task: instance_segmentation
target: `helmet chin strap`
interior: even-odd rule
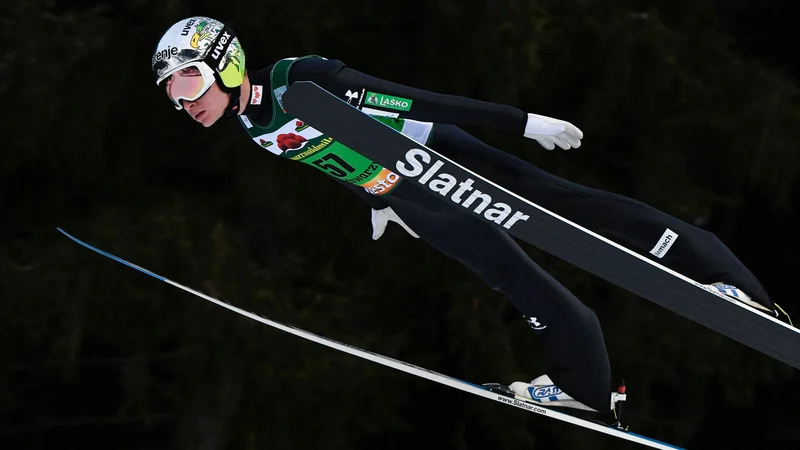
[[[235,117],[239,113],[240,105],[241,85],[236,87],[231,88],[226,86],[225,85],[219,75],[215,72],[215,77],[218,85],[222,91],[228,94],[229,100],[228,104],[223,115],[224,118],[228,118]]]
[[[223,117],[235,117],[238,113],[240,109],[240,101],[241,85],[231,90],[229,94],[229,102],[224,114]]]

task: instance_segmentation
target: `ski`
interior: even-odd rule
[[[442,201],[459,205],[479,219],[491,224],[536,247],[644,298],[795,368],[800,368],[800,330],[745,304],[733,300],[707,286],[670,269],[546,209],[460,165],[366,114],[311,82],[295,82],[282,96],[282,104],[287,112],[346,146],[353,149],[404,178],[403,182],[417,183]]]
[[[263,324],[336,350],[450,387],[507,405],[516,407],[536,414],[558,420],[656,449],[672,450],[681,448],[634,433],[620,429],[618,425],[605,425],[580,418],[548,408],[518,396],[510,396],[506,393],[499,393],[486,387],[448,376],[408,363],[323,337],[293,326],[286,325],[242,309],[171,280],[87,243],[58,228],[61,233],[82,246],[127,266],[226,309]]]

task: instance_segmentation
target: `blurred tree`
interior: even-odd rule
[[[586,132],[585,147],[576,152],[545,152],[520,137],[474,129],[478,136],[563,177],[637,198],[714,231],[771,281],[766,287],[776,296],[791,296],[792,276],[769,275],[773,266],[796,257],[800,244],[787,242],[798,214],[798,89],[772,66],[736,54],[728,20],[750,7],[745,2],[679,1],[510,0],[410,3],[252,2],[135,1],[110,3],[28,0],[1,6],[0,94],[7,112],[0,124],[3,138],[0,278],[4,293],[0,318],[0,434],[10,448],[51,448],[73,439],[88,447],[129,449],[182,448],[500,448],[635,448],[400,374],[260,326],[85,251],[56,233],[57,226],[172,279],[277,320],[475,382],[526,379],[547,370],[535,338],[510,305],[463,268],[394,228],[372,243],[367,206],[311,169],[279,160],[254,147],[235,123],[202,130],[173,109],[155,85],[147,63],[160,33],[180,17],[204,13],[232,23],[254,68],[286,56],[322,54],[379,77],[426,89],[508,104],[573,121]],[[600,315],[616,376],[628,380],[632,428],[662,439],[705,445],[735,421],[722,410],[783,405],[778,388],[798,385],[791,369],[531,248],[531,254]],[[764,446],[769,438],[748,427],[728,448],[759,435]],[[334,245],[319,246],[312,238],[323,225]],[[773,429],[774,445],[798,445]]]

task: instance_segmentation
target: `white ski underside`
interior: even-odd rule
[[[635,442],[653,448],[671,450],[681,448],[633,433],[620,430],[582,419],[527,401],[521,397],[513,398],[494,393],[478,385],[435,372],[418,366],[329,339],[298,328],[282,324],[237,307],[180,284],[86,243],[76,238],[59,228],[59,231],[74,241],[87,248],[167,283],[182,290],[241,315],[261,323],[322,345],[441,384],[482,397],[531,412],[619,438]]]

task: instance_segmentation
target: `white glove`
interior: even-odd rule
[[[529,113],[525,129],[524,136],[537,141],[547,150],[553,150],[556,144],[563,149],[567,150],[580,147],[583,135],[582,131],[570,123],[561,120],[535,114]]]
[[[373,230],[372,240],[377,240],[382,236],[389,221],[395,222],[399,224],[411,235],[415,238],[419,238],[419,236],[410,229],[399,217],[392,209],[391,207],[379,210],[371,209],[371,219]]]

